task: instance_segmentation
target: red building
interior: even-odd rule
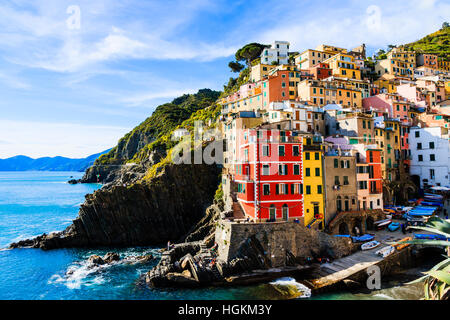
[[[402,158],[405,165],[405,169],[406,173],[409,173],[410,162],[411,152],[409,148],[409,137],[410,125],[405,123],[401,123],[400,128],[401,151]]]
[[[237,197],[246,215],[255,219],[285,220],[297,218],[303,216],[302,143],[302,137],[292,136],[292,131],[267,130],[255,129],[242,130],[237,142],[239,149],[236,162],[234,182],[237,183],[238,195]]]
[[[330,68],[328,63],[319,63],[309,69],[310,74],[314,75],[313,76],[313,79],[318,80],[324,79],[329,77],[332,76],[332,69]]]
[[[278,70],[275,74],[268,76],[268,79],[263,80],[262,84],[263,104],[263,108],[267,108],[270,102],[288,100],[290,99],[289,90],[289,71],[285,70]]]
[[[369,178],[368,182],[369,190],[369,209],[383,209],[383,200],[382,189],[383,183],[382,172],[381,153],[381,149],[369,148],[366,151],[366,160],[368,164],[369,170]]]

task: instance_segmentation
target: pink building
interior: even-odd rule
[[[371,96],[362,100],[363,108],[365,110],[371,111],[375,113],[375,116],[382,116],[387,113],[388,117],[393,117],[393,115],[392,100],[390,99],[389,98],[387,94],[379,94],[375,96]]]

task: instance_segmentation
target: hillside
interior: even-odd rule
[[[0,159],[0,171],[84,171],[93,164],[96,159],[101,155],[107,153],[111,149],[83,158],[75,159],[57,156],[58,157],[44,157],[35,159],[21,155],[4,159]]]
[[[422,38],[422,39],[416,41],[408,44],[405,44],[404,47],[409,49],[414,50],[420,53],[431,53],[436,54],[448,61],[450,61],[450,27],[443,27],[443,28]]]
[[[131,180],[145,173],[146,169],[157,163],[167,155],[167,150],[171,148],[176,143],[171,140],[171,132],[198,112],[203,113],[208,113],[205,109],[214,105],[220,94],[220,92],[208,89],[201,89],[195,94],[186,94],[173,100],[172,102],[161,105],[156,108],[153,114],[119,140],[118,144],[109,152],[98,158],[93,165],[86,172],[82,180],[84,182],[90,182],[97,181],[97,175],[100,175],[100,180],[104,182],[111,182],[115,180],[124,173],[133,177],[124,180]],[[138,164],[138,166],[131,169],[123,166],[129,163]],[[132,169],[137,170],[137,172],[132,172]]]
[[[118,144],[109,152],[98,159],[94,164],[122,164],[132,159],[144,146],[155,141],[171,131],[198,110],[203,109],[213,104],[219,96],[219,92],[208,89],[201,89],[195,94],[186,94],[173,100],[172,102],[161,105],[156,108],[153,114],[119,140]]]

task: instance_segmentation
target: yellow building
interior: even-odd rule
[[[383,77],[382,77],[372,83],[376,84],[380,90],[383,88],[387,90],[387,93],[397,93],[397,86],[395,81],[391,79],[383,79]]]
[[[446,81],[445,84],[445,95],[446,95],[445,99],[449,99],[450,97],[450,81]]]
[[[405,51],[402,47],[396,48],[387,53],[387,58],[382,60],[377,61],[375,68],[375,72],[380,76],[388,74],[400,77],[410,78],[414,77],[414,70],[416,67],[416,55],[414,51]]]
[[[361,80],[361,72],[356,64],[355,59],[352,55],[347,54],[343,53],[338,53],[330,58],[323,61],[324,63],[328,63],[332,71],[334,76],[343,77],[352,79],[356,79]]]
[[[334,46],[326,45],[327,44],[324,44],[317,46],[315,49],[319,51],[327,53],[331,55],[334,55],[340,53],[348,53],[347,49]]]
[[[335,54],[333,53],[327,53],[319,50],[315,50],[309,49],[294,57],[295,61],[295,64],[298,68],[303,70],[311,68],[316,65],[333,56]]]
[[[276,66],[275,65],[271,65],[263,64],[260,63],[251,67],[250,80],[250,81],[255,82],[257,82],[261,80],[269,74],[272,70],[276,68]]]
[[[438,61],[438,69],[444,70],[446,71],[450,71],[450,61],[446,61],[441,58],[439,58]]]
[[[319,223],[319,228],[324,228],[324,201],[323,168],[323,148],[320,142],[311,136],[303,136],[303,170],[304,214],[304,220],[305,226],[312,224]]]

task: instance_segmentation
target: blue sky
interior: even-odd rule
[[[0,158],[21,154],[33,157],[61,155],[71,157],[83,157],[114,146],[119,138],[150,115],[156,106],[184,93],[192,93],[203,87],[220,90],[231,74],[227,65],[238,48],[249,42],[270,43],[274,40],[289,40],[293,51],[301,51],[325,43],[350,48],[365,42],[371,51],[393,44],[400,44],[413,41],[440,28],[443,21],[450,20],[450,5],[448,1],[431,0],[349,1],[250,1],[192,0],[188,1],[100,0],[93,1],[71,0],[47,0],[39,1],[12,0],[0,2]],[[76,19],[77,11],[69,10],[70,6],[79,7],[80,19]]]

